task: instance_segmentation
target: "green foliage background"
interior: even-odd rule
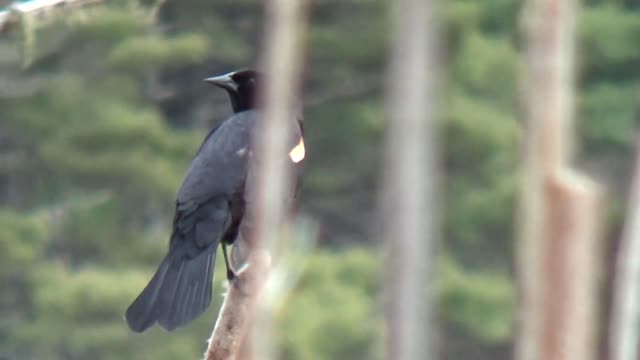
[[[23,21],[0,39],[0,359],[196,359],[202,352],[221,300],[223,271],[216,271],[215,306],[191,325],[170,334],[156,328],[142,335],[130,333],[121,315],[145,284],[165,252],[175,192],[194,152],[209,128],[229,114],[226,96],[199,81],[206,76],[257,64],[262,30],[262,2],[257,0],[170,0],[157,9],[154,3],[120,0]],[[380,148],[384,128],[382,101],[388,34],[388,3],[381,0],[340,1],[313,0],[306,69],[305,108],[308,156],[301,211],[321,222],[318,248],[300,259],[301,278],[279,309],[279,343],[285,359],[382,359],[384,338],[380,280],[386,271],[377,250],[374,215]],[[508,359],[512,333],[514,294],[512,279],[513,218],[522,133],[519,92],[527,86],[519,81],[522,58],[521,0],[453,0],[443,2],[444,49],[443,130],[446,208],[440,274],[437,284],[424,285],[437,288],[443,359]],[[625,192],[639,103],[640,53],[640,8],[632,1],[586,0],[580,16],[578,126],[581,139],[580,164],[609,187],[614,208],[619,208]]]

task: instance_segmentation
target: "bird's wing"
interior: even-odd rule
[[[249,154],[251,150],[251,133],[258,115],[254,110],[235,114],[225,121],[213,132],[208,135],[194,159],[189,169],[177,196],[178,204],[187,208],[194,206],[216,196],[230,196],[240,188],[242,188],[247,171]]]
[[[170,243],[171,249],[181,244],[190,255],[196,255],[199,250],[218,243],[227,229],[230,216],[229,203],[234,194],[243,189],[251,143],[251,130],[258,115],[253,112],[246,112],[233,115],[222,123],[218,128],[208,134],[193,160],[177,196],[173,232]],[[211,229],[205,238],[197,237],[194,229],[204,226],[212,217],[212,213],[221,211],[225,208],[226,213],[217,215],[218,221],[210,225]]]
[[[218,243],[226,236],[233,220],[232,198],[244,190],[251,148],[251,135],[257,116],[256,112],[243,112],[232,116],[208,134],[195,157],[178,192],[174,222],[169,251],[152,280],[127,311],[126,317],[130,327],[136,331],[143,331],[157,322],[166,329],[170,330],[188,323],[200,314],[209,306],[212,296],[212,277]]]

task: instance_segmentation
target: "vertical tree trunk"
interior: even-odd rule
[[[306,2],[302,0],[270,0],[266,6],[267,28],[264,43],[262,66],[268,79],[265,90],[265,110],[257,150],[261,158],[258,177],[261,181],[256,202],[257,215],[256,230],[260,244],[253,244],[253,247],[261,246],[267,249],[275,250],[286,210],[286,203],[281,200],[292,185],[287,163],[291,161],[288,157],[282,157],[292,149],[287,149],[291,122],[296,119],[300,90],[304,35],[306,34]],[[278,357],[274,342],[276,328],[273,324],[272,304],[267,301],[260,301],[252,336],[247,339],[252,341],[250,348],[254,355],[254,359],[274,359]]]
[[[252,228],[240,235],[248,249],[248,266],[231,284],[209,342],[209,347],[205,355],[207,360],[237,359],[242,360],[276,358],[276,351],[271,340],[275,331],[269,306],[256,307],[260,291],[266,281],[271,262],[269,252],[276,244],[284,218],[285,208],[284,195],[290,185],[287,162],[289,158],[280,156],[287,153],[290,123],[295,117],[295,98],[298,93],[302,61],[302,42],[306,28],[304,12],[305,0],[271,0],[266,3],[266,31],[264,43],[263,69],[267,79],[264,91],[264,111],[258,134],[255,154],[257,167],[255,177],[258,181],[253,186],[254,201],[245,214],[252,219]]]
[[[516,347],[516,359],[521,360],[590,360],[596,357],[597,283],[600,262],[597,257],[599,248],[598,239],[601,218],[599,189],[595,184],[570,169],[572,142],[574,96],[575,0],[530,0],[527,10],[528,50],[525,82],[527,119],[524,175],[521,199],[521,236],[517,254],[521,302],[519,312],[520,327]]]
[[[400,0],[394,2],[394,22],[390,66],[388,70],[387,114],[388,124],[386,158],[384,170],[384,186],[381,198],[381,213],[384,239],[388,250],[388,260],[385,266],[386,277],[388,348],[387,358],[397,360],[424,359],[435,358],[434,334],[429,324],[433,314],[435,251],[438,205],[436,193],[438,173],[437,160],[438,149],[436,143],[437,130],[436,121],[436,79],[439,74],[436,40],[436,9],[434,0]]]
[[[613,305],[611,315],[611,325],[609,335],[609,352],[610,360],[638,360],[638,342],[640,335],[640,223],[640,141],[636,146],[636,158],[635,171],[633,176],[626,220],[617,258],[614,285]]]

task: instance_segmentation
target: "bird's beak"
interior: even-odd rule
[[[216,85],[225,89],[233,91],[237,91],[237,86],[235,82],[232,78],[231,76],[233,73],[223,75],[214,77],[205,78],[203,81]]]

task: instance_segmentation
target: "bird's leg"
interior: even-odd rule
[[[227,244],[224,242],[222,242],[222,247],[227,273],[227,281],[231,281],[235,278],[235,274],[231,268],[230,265],[228,258],[227,249]]]

